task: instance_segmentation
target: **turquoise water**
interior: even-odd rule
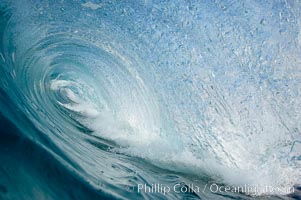
[[[300,199],[301,165],[301,97],[301,1],[279,1],[275,2],[255,1],[93,1],[46,1],[24,0],[16,1],[0,0],[0,33],[1,37],[0,60],[1,149],[0,154],[0,199],[134,199],[138,198],[153,199],[264,199],[269,198]]]

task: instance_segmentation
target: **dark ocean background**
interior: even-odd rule
[[[301,1],[235,1],[231,0],[193,1],[167,1],[75,0],[0,0],[0,199],[203,199],[301,199],[301,34]],[[139,191],[139,185],[151,187],[156,184],[172,188],[168,193]],[[213,185],[220,188],[236,188],[241,187],[256,188],[255,192],[214,191]],[[180,185],[181,193],[172,189],[176,184]]]

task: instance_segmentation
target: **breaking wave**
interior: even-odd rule
[[[191,181],[190,176],[207,177],[221,184],[283,187],[299,185],[301,180],[301,134],[301,97],[301,4],[297,2],[278,1],[273,3],[264,1],[243,2],[225,1],[190,2],[178,1],[167,2],[155,1],[122,2],[118,1],[87,2],[73,1],[9,1],[3,0],[1,4],[1,52],[0,56],[1,72],[0,86],[10,100],[11,109],[1,107],[3,113],[18,127],[22,129],[22,134],[58,157],[61,163],[73,170],[93,187],[117,197],[127,197],[126,187],[139,183],[172,182],[169,177],[154,175],[166,173],[164,169]],[[39,137],[28,130],[24,124],[13,117],[21,113],[37,128]],[[288,192],[269,192],[261,190],[258,194],[273,195],[284,194]],[[47,138],[51,143],[45,143],[40,137]],[[153,172],[153,167],[161,172]]]

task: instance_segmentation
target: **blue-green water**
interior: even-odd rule
[[[0,199],[277,199],[300,199],[301,165],[301,1],[293,1],[143,1],[78,1],[0,0],[0,130]]]

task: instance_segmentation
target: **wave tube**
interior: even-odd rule
[[[301,151],[301,97],[301,27],[300,2],[284,1],[273,2],[255,1],[250,2],[232,1],[136,1],[33,1],[29,0],[13,1],[2,0],[0,4],[1,47],[0,62],[1,114],[19,130],[17,135],[28,140],[44,154],[54,158],[51,162],[65,170],[89,188],[111,198],[177,198],[189,195],[211,199],[222,198],[249,198],[244,194],[216,194],[212,191],[206,194],[150,193],[137,193],[137,184],[141,183],[150,185],[154,183],[170,184],[179,182],[193,182],[197,179],[201,180],[201,185],[210,180],[222,185],[258,187],[255,196],[266,195],[286,195],[292,192],[285,190],[266,190],[264,186],[275,188],[299,187],[301,179],[300,161]],[[8,199],[12,198],[13,184],[1,193]],[[41,193],[47,196],[47,192],[41,188]],[[57,198],[48,194],[50,199]],[[34,193],[34,198],[40,198]]]

